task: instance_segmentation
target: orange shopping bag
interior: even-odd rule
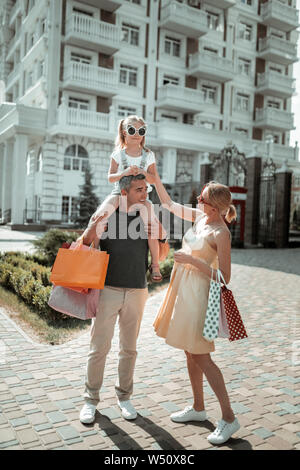
[[[50,281],[55,285],[59,285],[65,287],[72,288],[103,289],[107,271],[109,256],[105,251],[99,251],[98,249],[90,248],[87,250],[83,248],[82,239],[75,249],[70,249],[60,248],[51,272]]]

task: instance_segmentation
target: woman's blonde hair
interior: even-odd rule
[[[206,186],[208,190],[208,197],[209,201],[213,206],[219,210],[222,215],[225,215],[225,220],[229,223],[237,219],[237,213],[235,207],[232,203],[231,193],[228,186],[219,183],[214,181],[210,181]]]
[[[138,122],[139,124],[140,122],[143,126],[147,126],[143,118],[136,115],[129,115],[124,119],[120,120],[118,126],[118,134],[115,140],[115,150],[123,149],[125,146],[125,138],[123,132],[125,130],[126,130],[128,125],[133,125]],[[149,149],[145,147],[145,135],[141,141],[141,146],[144,150],[148,152],[150,150]]]

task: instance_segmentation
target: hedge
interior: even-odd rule
[[[36,261],[40,258],[35,255],[31,255],[14,252],[9,252],[2,254],[0,252],[0,285],[12,291],[19,296],[22,300],[46,319],[56,324],[58,320],[67,320],[71,323],[81,321],[62,314],[50,308],[47,303],[49,298],[52,286],[50,282],[50,267],[43,266]],[[173,265],[173,250],[170,250],[170,253],[164,262],[160,263],[160,269],[164,279],[169,278]],[[150,277],[148,273],[147,277],[150,284]],[[42,256],[41,260],[44,262],[45,260]]]

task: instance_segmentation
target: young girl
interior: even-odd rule
[[[147,129],[145,122],[141,117],[131,115],[119,122],[118,133],[115,144],[115,149],[111,156],[110,166],[108,176],[108,181],[115,184],[114,189],[97,210],[91,220],[94,220],[101,214],[107,213],[107,218],[118,208],[121,202],[121,194],[119,186],[119,180],[125,176],[142,174],[145,176],[149,193],[152,189],[150,184],[154,183],[155,163],[155,157],[152,151],[145,147],[145,137]],[[159,268],[159,243],[157,239],[152,238],[148,238],[148,241],[152,260],[150,269],[151,273],[152,281],[159,282],[163,279]],[[141,217],[146,226],[150,221],[153,228],[153,233],[158,233],[158,226],[159,222],[155,215],[152,203],[147,200],[145,204],[146,211],[141,210]],[[97,229],[97,237],[102,236]],[[163,239],[167,233],[163,230]]]
[[[241,427],[232,409],[221,371],[213,361],[209,354],[215,350],[214,343],[205,339],[202,335],[207,307],[211,274],[216,280],[216,266],[222,272],[225,282],[229,283],[231,275],[231,236],[223,218],[229,223],[236,218],[236,211],[232,203],[230,191],[228,187],[212,181],[206,185],[198,198],[198,208],[192,209],[179,204],[172,201],[157,174],[155,185],[161,202],[169,211],[182,218],[194,222],[194,226],[187,231],[183,238],[182,249],[174,254],[174,265],[169,286],[154,323],[154,327],[157,335],[164,338],[169,345],[185,351],[188,371],[194,398],[193,405],[171,415],[171,419],[176,422],[202,421],[206,419],[203,390],[203,375],[205,375],[219,402],[222,412],[222,417],[213,433],[208,436],[209,442],[213,444],[223,444]]]

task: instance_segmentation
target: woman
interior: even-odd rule
[[[229,284],[231,273],[231,236],[224,219],[229,222],[236,218],[236,210],[232,204],[230,191],[228,187],[212,181],[206,185],[198,198],[198,209],[192,209],[173,202],[169,196],[156,172],[155,186],[162,205],[177,216],[194,223],[184,236],[181,250],[174,253],[174,265],[166,295],[154,323],[154,327],[158,336],[165,338],[167,344],[185,351],[188,370],[194,398],[193,406],[188,406],[184,410],[171,415],[171,419],[176,422],[199,421],[204,421],[206,417],[203,392],[203,373],[216,395],[222,411],[222,418],[218,423],[214,432],[207,437],[211,444],[221,444],[228,440],[240,427],[239,423],[232,410],[221,371],[211,359],[210,354],[215,350],[214,343],[205,339],[202,334],[207,306],[211,276],[216,279],[216,266],[222,272],[225,282]]]

